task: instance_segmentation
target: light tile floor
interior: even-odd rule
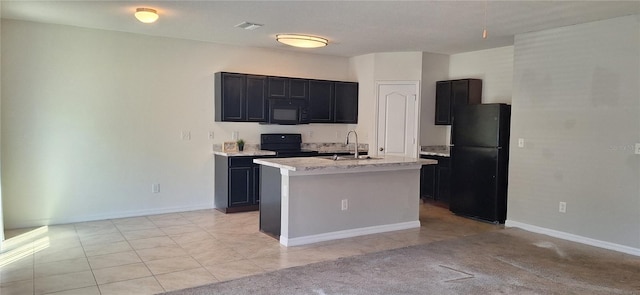
[[[283,247],[276,240],[258,231],[258,212],[224,214],[214,210],[205,210],[108,220],[7,231],[3,250],[0,256],[0,295],[27,294],[152,294],[228,280],[285,268],[356,255],[459,237],[503,228],[501,226],[478,222],[453,215],[446,209],[429,204],[420,204],[421,228],[358,237],[295,247]]]

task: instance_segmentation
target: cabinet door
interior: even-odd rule
[[[330,81],[315,81],[313,80],[309,82],[309,101],[310,123],[331,123],[334,119],[334,110],[333,93],[334,83]]]
[[[481,104],[482,85],[482,81],[479,79],[464,79],[462,80],[453,80],[451,85],[452,107],[452,114],[454,109],[456,105],[473,104]]]
[[[451,170],[448,166],[440,165],[439,163],[437,171],[437,180],[438,186],[437,184],[436,200],[448,204],[449,202],[451,191],[450,193],[451,181],[450,179],[451,175]]]
[[[436,84],[436,94],[435,109],[436,107],[435,116],[435,125],[451,125],[451,81],[438,81]]]
[[[266,121],[266,110],[267,88],[267,81],[266,76],[260,76],[246,75],[246,120],[253,122],[262,122]]]
[[[334,82],[334,91],[335,103],[334,118],[336,123],[357,123],[358,119],[358,83],[350,82]]]
[[[301,79],[291,78],[288,83],[289,85],[289,98],[294,99],[302,99],[306,100],[308,99],[309,87],[309,80],[307,79]]]
[[[287,92],[289,87],[288,86],[289,79],[288,78],[280,77],[268,77],[268,96],[271,98],[288,98],[288,94]]]
[[[229,170],[229,207],[238,206],[244,206],[253,204],[251,199],[253,188],[253,167],[230,167]]]
[[[435,199],[435,193],[436,181],[435,183],[436,176],[435,178],[436,165],[423,165],[421,169],[420,198]]]
[[[451,82],[451,86],[452,108],[455,108],[456,105],[460,105],[467,104],[468,99],[469,95],[469,80],[455,80]]]
[[[241,121],[246,119],[244,96],[245,98],[245,75],[241,74],[227,73],[221,73],[221,88],[219,92],[221,97],[215,99],[220,99],[219,107],[221,107],[221,121]]]

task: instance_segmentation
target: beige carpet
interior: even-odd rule
[[[457,294],[640,294],[640,257],[633,256],[561,240],[516,229],[503,230],[421,245],[322,262],[204,286],[164,293],[174,295],[211,294]]]

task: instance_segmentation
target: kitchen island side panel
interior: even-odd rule
[[[388,171],[300,176],[288,176],[288,214],[287,218],[288,233],[287,237],[291,239],[327,233],[395,224],[403,224],[412,222],[419,223],[419,193],[420,167],[410,170]],[[347,200],[347,210],[342,210],[342,200]]]
[[[261,166],[260,173],[260,192],[261,196],[260,205],[260,231],[270,235],[276,238],[280,236],[281,224],[281,173],[279,168],[277,168],[266,166]]]

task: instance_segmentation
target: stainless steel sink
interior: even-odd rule
[[[322,156],[318,158],[336,161],[347,161],[366,160],[370,160],[383,159],[378,157],[373,157],[365,155],[360,156],[356,158],[352,155],[348,155],[340,156],[335,155],[331,156]]]

